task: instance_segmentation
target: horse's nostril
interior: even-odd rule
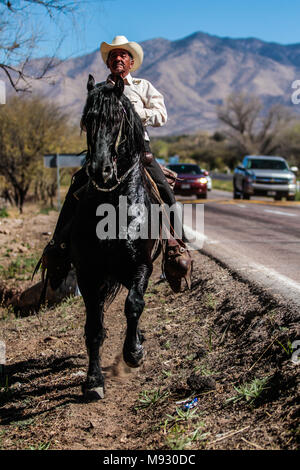
[[[104,182],[106,182],[111,178],[112,174],[112,167],[110,165],[106,165],[103,169],[102,171],[102,175],[104,180]]]
[[[111,167],[110,166],[106,166],[104,169],[103,174],[110,174],[111,172]]]

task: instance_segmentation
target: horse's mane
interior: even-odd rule
[[[83,112],[82,121],[86,126],[88,130],[90,128],[92,138],[95,138],[100,128],[102,128],[114,134],[118,133],[123,117],[123,133],[126,137],[126,142],[127,148],[134,154],[140,155],[145,152],[144,133],[143,125],[140,118],[135,111],[133,106],[128,98],[123,93],[119,98],[114,91],[116,87],[109,83],[99,83],[89,92],[85,107]]]

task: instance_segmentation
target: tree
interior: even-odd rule
[[[280,146],[280,136],[282,132],[293,119],[292,113],[287,109],[280,105],[274,105],[265,113],[263,113],[263,105],[259,98],[251,96],[249,97],[244,93],[230,95],[223,106],[217,107],[217,114],[219,119],[226,127],[224,131],[232,147],[242,155],[251,154],[270,155],[275,153]]]
[[[9,81],[12,87],[17,91],[22,91],[30,89],[30,80],[33,78],[38,79],[44,77],[47,71],[59,62],[53,57],[40,61],[34,67],[29,67],[29,63],[37,49],[38,44],[43,40],[43,36],[40,32],[37,23],[33,23],[33,19],[36,15],[45,14],[55,23],[61,15],[72,16],[80,3],[69,0],[0,0],[0,67]],[[58,43],[62,40],[59,38]]]
[[[288,159],[290,165],[296,165],[300,170],[300,122],[298,121],[293,125],[283,131],[280,136],[281,147],[280,150],[280,155]]]
[[[158,140],[153,140],[152,146],[152,151],[153,153],[156,158],[161,158],[166,159],[168,156],[168,144],[164,141],[160,139],[156,139]]]
[[[60,151],[65,143],[66,136],[70,135],[70,130],[68,126],[68,117],[62,113],[56,105],[52,104],[41,98],[35,97],[30,99],[14,97],[10,99],[5,107],[0,108],[0,175],[3,175],[12,189],[14,202],[22,213],[24,201],[32,182],[35,178],[41,178],[43,161],[42,156],[46,153],[55,153]]]

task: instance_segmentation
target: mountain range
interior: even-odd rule
[[[140,43],[144,50],[144,61],[140,69],[132,75],[148,79],[164,96],[169,116],[167,125],[157,129],[149,129],[152,135],[190,134],[199,130],[212,131],[219,127],[216,112],[216,105],[221,104],[228,95],[234,92],[243,92],[260,97],[266,108],[276,103],[292,107],[296,113],[300,113],[300,105],[292,105],[291,98],[293,81],[300,79],[300,44],[284,45],[266,42],[255,38],[237,39],[214,36],[199,31],[187,37],[173,41],[162,38],[148,40]],[[108,70],[102,60],[98,49],[88,54],[63,61],[51,72],[47,81],[35,81],[32,89],[43,94],[69,112],[74,122],[79,122],[86,95],[86,84],[89,73],[93,74],[97,82],[105,80]],[[43,58],[32,63],[32,67],[36,67]]]

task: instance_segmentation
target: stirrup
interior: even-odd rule
[[[164,255],[163,266],[163,271],[170,286],[173,292],[177,293],[181,291],[181,287],[182,279],[185,279],[186,284],[189,290],[191,287],[191,277],[192,273],[193,261],[190,254],[183,241],[172,238],[168,240],[166,247],[166,251]]]

